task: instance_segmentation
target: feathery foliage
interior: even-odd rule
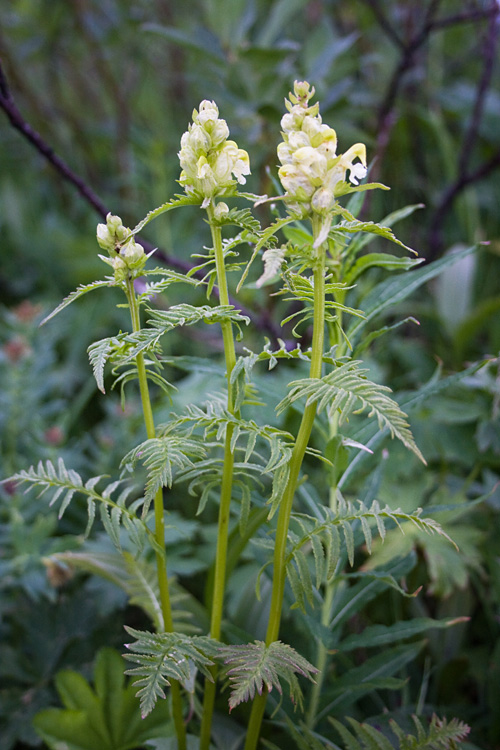
[[[383,540],[386,533],[386,524],[396,525],[404,534],[404,524],[409,522],[427,534],[438,534],[454,544],[450,538],[435,520],[421,517],[422,509],[418,508],[414,513],[405,513],[399,509],[393,510],[386,505],[383,509],[375,499],[369,507],[359,500],[356,504],[345,500],[337,490],[337,510],[326,507],[317,507],[317,517],[294,513],[291,517],[292,525],[288,535],[286,566],[287,575],[298,607],[305,611],[306,600],[310,607],[314,605],[314,584],[317,590],[320,585],[332,579],[341,556],[344,544],[350,566],[354,564],[355,549],[358,535],[363,539],[370,554],[373,535],[372,529],[373,525]],[[313,554],[313,577],[311,573],[309,548]],[[293,530],[293,526],[298,527],[299,533]]]
[[[154,351],[161,337],[166,333],[178,327],[186,325],[192,325],[202,321],[208,324],[213,324],[227,321],[233,323],[241,332],[240,323],[250,324],[249,318],[238,311],[231,305],[211,306],[206,305],[197,307],[183,303],[178,305],[171,306],[168,310],[156,310],[151,308],[147,309],[148,316],[147,327],[136,333],[128,334],[125,339],[130,348],[127,356],[129,361],[143,351]]]
[[[111,582],[126,593],[130,604],[139,607],[151,620],[158,632],[165,630],[163,614],[161,607],[156,569],[153,562],[144,557],[134,557],[126,549],[112,553],[92,551],[64,552],[51,555],[49,559],[69,566],[73,569],[90,573]],[[193,632],[197,629],[192,620],[192,613],[183,607],[190,596],[174,581],[170,581],[172,613],[175,630],[182,632]]]
[[[289,383],[290,393],[277,405],[278,415],[300,398],[306,398],[306,405],[317,402],[318,412],[327,407],[330,418],[337,410],[340,415],[340,425],[351,412],[359,413],[369,408],[369,417],[376,416],[380,429],[388,428],[392,437],[396,437],[425,463],[424,459],[414,440],[404,413],[396,402],[387,395],[391,388],[374,383],[365,377],[366,369],[360,367],[360,361],[349,361],[338,366],[322,378],[306,378]]]
[[[147,537],[154,546],[154,537],[145,522],[136,516],[136,511],[143,501],[139,499],[127,506],[126,502],[133,489],[132,485],[125,487],[114,501],[111,497],[123,483],[121,480],[110,482],[101,493],[96,490],[97,484],[105,478],[103,475],[92,477],[84,483],[81,477],[76,471],[67,468],[60,457],[56,467],[51,461],[39,462],[37,467],[32,466],[13,475],[10,480],[21,484],[28,483],[28,491],[34,488],[40,488],[38,498],[47,492],[52,495],[49,505],[53,506],[60,501],[58,516],[61,518],[75,495],[81,495],[87,498],[88,521],[84,536],[89,534],[94,523],[97,503],[100,507],[100,515],[102,523],[116,548],[121,550],[120,533],[122,523],[139,550],[143,548]]]
[[[224,671],[231,689],[231,695],[229,701],[230,711],[242,702],[252,700],[258,692],[260,696],[265,688],[269,693],[274,687],[282,696],[281,678],[288,683],[292,702],[302,708],[303,697],[297,676],[298,674],[313,681],[313,676],[318,670],[290,646],[279,641],[275,641],[268,646],[263,641],[256,641],[252,644],[233,646],[223,646],[218,649],[218,656],[224,660],[225,667]]]
[[[116,283],[113,277],[107,277],[103,280],[97,280],[89,284],[81,285],[71,293],[48,315],[42,320],[40,326],[46,323],[77,299],[96,289],[116,286]]]
[[[417,731],[416,735],[406,734],[394,719],[390,719],[390,726],[396,736],[399,750],[455,750],[460,743],[465,740],[470,730],[466,724],[455,718],[450,721],[440,719],[434,714],[428,727],[424,727],[423,722],[414,714],[412,718]],[[339,720],[329,716],[329,721],[334,726],[342,740],[346,750],[393,750],[394,745],[382,732],[369,724],[359,722],[352,718],[348,717],[349,722],[355,733],[349,731]]]
[[[184,470],[193,466],[192,458],[202,459],[205,455],[205,447],[198,441],[182,436],[168,434],[161,437],[148,439],[126,454],[122,461],[122,468],[132,471],[139,459],[147,470],[148,478],[145,490],[143,513],[143,518],[147,515],[151,503],[159,488],[172,486],[174,468]]]
[[[188,690],[194,690],[194,674],[198,669],[207,679],[212,680],[209,667],[213,665],[213,657],[217,652],[217,642],[205,636],[189,636],[179,633],[151,633],[126,627],[127,633],[137,640],[127,645],[129,652],[123,656],[138,666],[127,670],[125,673],[138,678],[132,684],[139,688],[137,695],[140,699],[143,719],[152,711],[158,698],[165,698],[164,688],[170,685],[170,680],[180,681]]]

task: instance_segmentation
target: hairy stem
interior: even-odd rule
[[[228,424],[225,437],[223,473],[220,496],[217,539],[211,613],[210,636],[216,640],[220,639],[226,579],[227,555],[231,501],[233,480],[234,454],[230,447],[233,433],[233,426]],[[222,244],[221,228],[215,221],[213,203],[207,209],[214,250],[220,305],[230,305]],[[205,679],[205,687],[200,739],[200,750],[208,750],[210,745],[210,734],[215,698],[217,669],[213,666],[212,671],[213,682]],[[231,321],[223,321],[221,325],[225,359],[228,391],[227,408],[230,414],[235,414],[234,403],[230,381],[230,377],[236,362],[235,345]]]
[[[156,550],[155,555],[161,607],[165,632],[174,632],[166,559],[165,555]],[[136,357],[136,361],[141,399],[145,425],[148,439],[153,439],[156,435],[154,421],[148,386],[144,356],[141,351]],[[186,750],[186,730],[184,725],[181,692],[179,682],[171,680],[172,711],[178,744],[178,750]],[[158,548],[164,550],[165,537],[163,493],[160,487],[154,498],[155,538]],[[137,333],[140,329],[140,313],[132,278],[128,278],[126,288],[126,294],[130,310],[133,331]]]
[[[289,476],[280,505],[278,517],[273,560],[273,580],[269,620],[266,636],[266,646],[278,639],[281,620],[286,579],[286,546],[294,496],[305,452],[308,445],[316,414],[317,404],[313,403],[305,407],[289,465]],[[317,249],[317,255],[314,267],[314,307],[312,348],[309,378],[321,378],[322,371],[325,318],[324,310],[325,294],[325,250],[322,246]],[[265,691],[254,699],[245,746],[245,750],[256,750],[268,692]],[[313,220],[313,237],[316,238],[321,230],[321,221],[318,217]]]

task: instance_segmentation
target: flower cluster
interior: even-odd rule
[[[124,226],[120,217],[107,213],[106,224],[97,224],[97,241],[100,247],[108,252],[110,257],[99,256],[105,262],[113,268],[116,282],[123,281],[130,271],[134,271],[134,275],[138,275],[144,267],[146,260],[144,249],[135,239],[130,229]]]
[[[326,216],[335,204],[336,196],[345,192],[346,171],[350,172],[349,179],[355,186],[366,174],[366,150],[364,144],[356,144],[343,154],[336,156],[337,140],[336,131],[323,123],[319,111],[319,103],[309,107],[309,101],[314,94],[314,87],[310,90],[309,83],[296,81],[294,85],[294,94],[290,93],[290,101],[284,100],[288,111],[281,120],[282,133],[284,140],[278,147],[278,157],[282,165],[279,170],[279,176],[282,184],[286,191],[286,202],[292,212],[304,217],[314,212]]]
[[[246,183],[245,175],[250,174],[249,157],[247,152],[239,148],[234,141],[228,140],[229,131],[226,121],[219,118],[219,112],[216,103],[206,100],[200,103],[199,111],[193,110],[193,122],[182,136],[179,158],[182,169],[179,181],[188,195],[199,198],[203,207],[207,207],[213,197],[231,194],[236,184],[233,175],[240,184]]]

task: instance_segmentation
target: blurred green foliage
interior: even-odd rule
[[[203,98],[215,99],[236,140],[252,157],[251,191],[272,194],[282,101],[298,77],[316,85],[324,121],[336,128],[341,148],[356,141],[366,142],[373,177],[392,187],[370,198],[370,216],[377,219],[406,204],[425,204],[401,225],[400,237],[425,258],[435,258],[478,240],[490,242],[476,254],[454,265],[415,298],[398,306],[383,323],[391,324],[411,314],[420,320],[374,342],[368,358],[370,369],[393,387],[401,401],[434,378],[438,366],[445,375],[500,350],[500,235],[498,18],[491,15],[495,2],[327,0],[197,0],[176,4],[163,0],[11,0],[0,8],[0,54],[12,96],[23,117],[109,207],[131,225],[177,190],[179,141],[193,110]],[[427,642],[393,646],[394,672],[386,671],[383,684],[366,694],[349,693],[348,711],[384,724],[384,711],[403,720],[413,708],[444,711],[470,722],[475,746],[494,749],[500,741],[497,701],[500,688],[499,575],[500,380],[494,365],[448,386],[410,412],[416,439],[430,466],[427,472],[395,448],[381,464],[363,460],[348,489],[371,498],[379,491],[397,507],[440,507],[443,523],[460,545],[460,554],[416,533],[390,538],[374,552],[373,567],[399,554],[410,592],[424,585],[423,596],[403,599],[388,586],[371,591],[363,578],[343,582],[360,595],[360,607],[345,618],[346,635],[374,623],[388,624],[410,617],[470,617],[469,623],[429,633]],[[0,293],[2,302],[0,422],[3,477],[41,458],[60,456],[83,473],[106,473],[141,432],[141,418],[131,393],[124,414],[117,398],[97,399],[84,352],[91,338],[106,337],[125,324],[123,310],[104,311],[97,294],[39,331],[38,319],[72,289],[99,276],[95,237],[96,212],[1,115],[0,120]],[[58,669],[73,666],[89,676],[92,657],[101,643],[120,646],[120,621],[140,618],[107,583],[83,578],[66,580],[64,570],[43,566],[47,556],[73,549],[72,535],[84,529],[85,508],[79,508],[58,527],[54,513],[40,514],[38,503],[2,487],[0,515],[0,678],[0,731],[6,750],[24,748],[38,741],[26,718],[56,700],[51,684]],[[148,227],[146,238],[170,255],[185,260],[207,240],[203,224],[180,212]],[[235,630],[248,627],[259,635],[266,603],[266,577],[262,581],[262,601],[247,605],[244,591],[252,591],[260,561],[258,549],[230,581],[230,606]],[[200,571],[208,567],[215,528],[209,507],[207,522],[183,528],[191,560],[178,550],[178,574],[190,578],[190,591],[202,599]],[[212,373],[208,371],[175,372],[184,385],[173,406],[201,401]],[[258,320],[276,317],[276,301],[249,287],[242,299]],[[208,341],[194,332],[171,343],[173,353],[204,354]],[[356,667],[376,670],[380,654],[340,656],[340,677]],[[263,386],[280,394],[290,375],[284,368]],[[287,624],[292,643],[309,632],[300,616]],[[180,492],[173,502],[185,512],[196,504]],[[216,728],[222,745],[232,730],[221,721]],[[364,285],[380,281],[376,270]]]

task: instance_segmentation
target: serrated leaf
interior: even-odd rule
[[[223,646],[218,649],[218,656],[224,660],[225,672],[231,687],[231,695],[229,701],[230,711],[240,703],[253,699],[257,692],[260,696],[265,688],[270,691],[275,688],[282,694],[280,678],[285,680],[289,684],[291,700],[302,707],[302,692],[298,682],[297,673],[313,681],[311,676],[319,671],[288,645],[276,640],[268,646],[262,641],[254,641],[254,643],[238,646]]]
[[[359,361],[350,361],[337,367],[322,378],[307,378],[289,383],[290,393],[276,406],[278,415],[298,399],[306,398],[306,406],[317,402],[318,412],[327,407],[331,419],[338,410],[340,414],[340,422],[344,421],[349,413],[369,409],[369,416],[376,416],[380,429],[386,428],[425,463],[423,456],[416,445],[406,420],[406,415],[395,401],[388,396],[389,388],[372,382],[365,377],[366,369],[362,369]]]
[[[111,287],[116,285],[114,278],[110,277],[103,280],[98,280],[89,284],[80,286],[63,300],[52,312],[41,321],[40,326],[43,325],[68,306],[77,299],[96,289],[104,287]]]
[[[137,695],[140,699],[142,717],[146,716],[153,710],[158,698],[165,698],[164,688],[170,685],[170,680],[176,680],[185,685],[192,683],[192,670],[197,669],[209,680],[213,679],[209,670],[214,663],[212,657],[215,653],[219,644],[214,640],[204,636],[189,636],[179,633],[152,633],[145,631],[138,631],[126,626],[126,630],[136,641],[127,645],[129,652],[123,655],[125,659],[139,665],[125,672],[135,678],[133,685],[139,688]]]

